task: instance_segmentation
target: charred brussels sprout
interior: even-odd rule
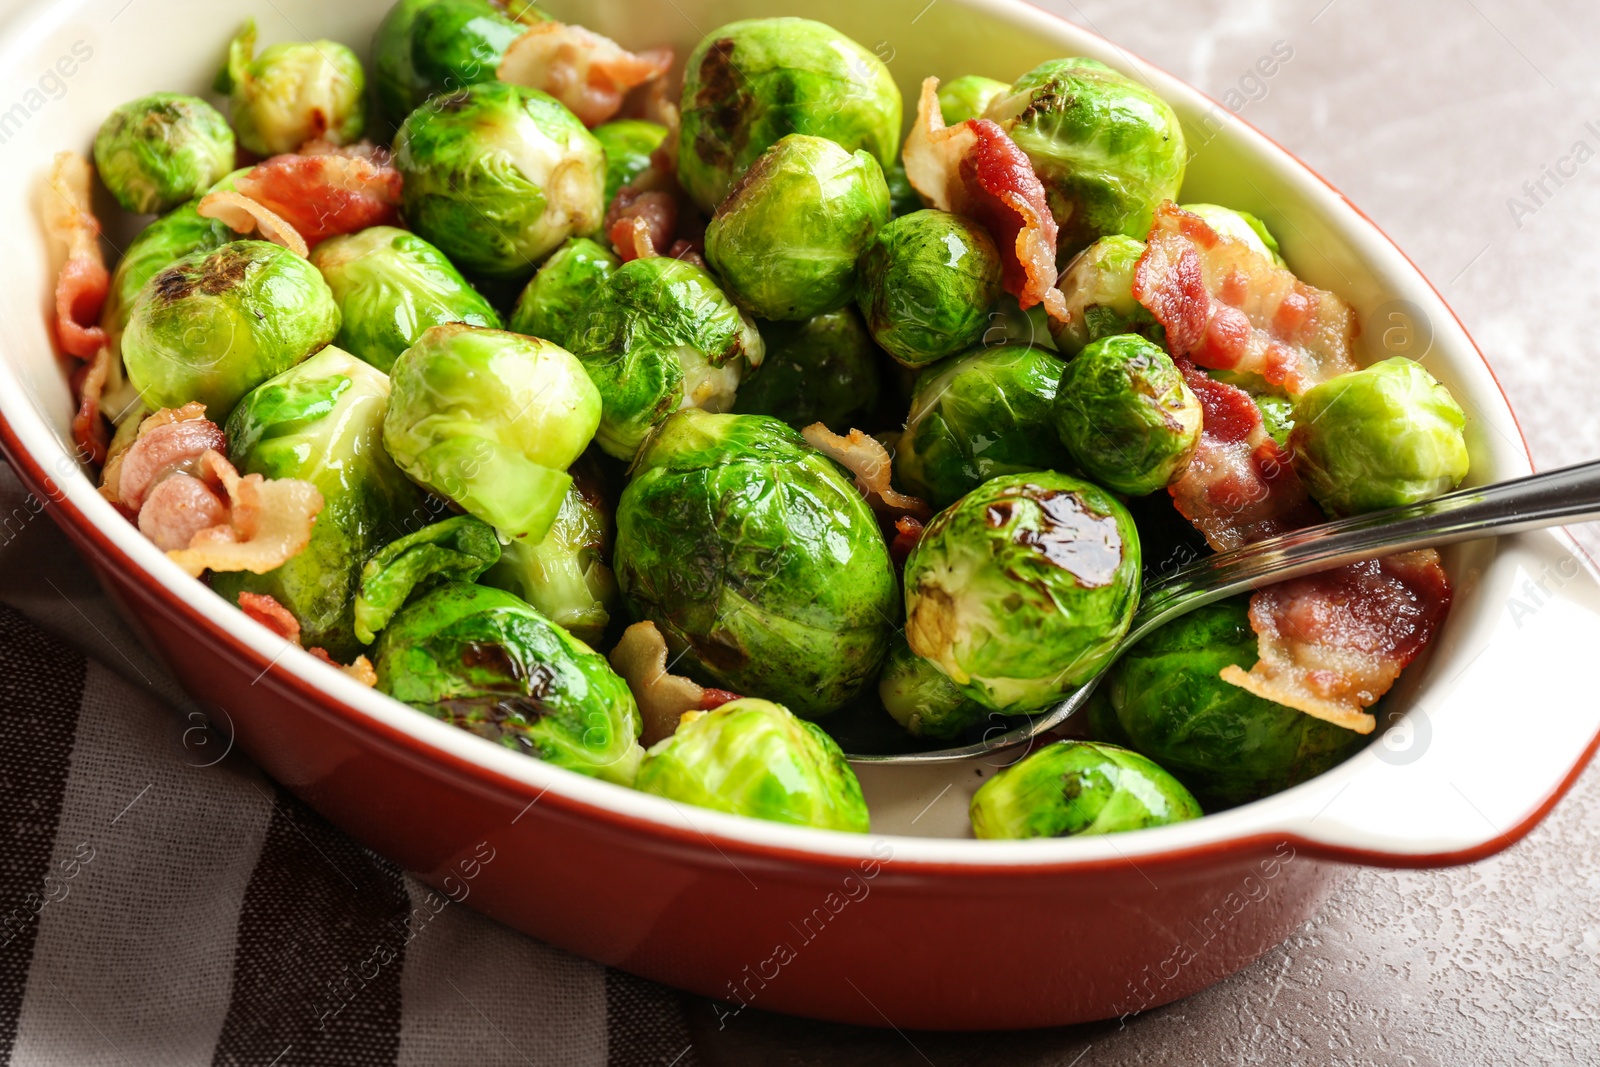
[[[381,115],[390,126],[397,126],[416,108],[435,95],[455,92],[481,82],[493,81],[505,50],[528,29],[488,0],[398,0],[380,25],[373,40],[373,78],[375,95]]]
[[[878,162],[866,151],[849,152],[825,138],[793,134],[784,137],[756,159],[719,207],[705,234],[706,261],[717,271],[730,296],[759,317],[777,320],[800,320],[847,305],[855,292],[858,259],[875,231],[889,221],[888,189]]]
[[[94,141],[94,157],[97,173],[122,208],[135,213],[165,212],[199,196],[233,169],[235,150],[234,134],[224,117],[202,99],[177,93],[163,92],[145,96],[115,108],[101,126]]]
[[[1138,597],[1141,565],[1137,533],[1131,516],[1113,497],[1091,484],[1066,475],[1045,471],[993,478],[938,515],[928,525],[906,563],[907,639],[911,650],[929,660],[971,698],[1007,715],[1041,709],[1063,699],[1099,669],[1129,626]]]
[[[621,263],[614,253],[589,238],[573,237],[564,242],[542,265],[521,293],[512,314],[509,327],[515,332],[546,339],[571,348],[573,329],[585,300],[604,285]]]
[[[602,657],[510,593],[480,586],[446,585],[412,602],[393,619],[373,648],[378,689],[437,718],[513,749],[575,772],[631,786],[643,751],[636,742],[643,724],[629,688]]]
[[[340,325],[339,309],[325,281],[309,262],[280,246],[259,240],[233,241],[212,251],[191,253],[151,277],[134,300],[122,339],[122,352],[130,379],[149,408],[176,407],[191,401],[204,402],[211,417],[221,419],[245,393],[331,342]]]
[[[755,159],[787,134],[798,133],[829,139],[849,151],[866,150],[885,168],[896,159],[902,116],[902,98],[886,66],[876,55],[823,23],[797,18],[739,20],[707,34],[687,60],[682,94],[677,175],[682,186],[703,211],[713,211]]]
[[[747,698],[732,701],[710,712],[687,712],[673,735],[653,745],[644,758],[634,786],[640,791],[714,810],[783,823],[851,832],[867,832],[869,815],[856,775],[831,737],[819,727],[766,700]]]
[[[895,459],[895,474],[907,490],[931,501],[935,507],[945,507],[990,478],[1021,471],[1068,468],[1070,459],[1054,432],[1051,412],[1062,370],[1062,362],[1043,349],[1011,345],[977,351],[928,369],[918,378],[907,423]]]
[[[279,42],[255,55],[256,25],[251,19],[230,45],[227,60],[216,81],[215,91],[229,95],[231,118],[241,146],[260,157],[292,152],[308,141],[322,139],[340,146],[361,139],[366,123],[365,75],[359,60],[347,46],[325,39],[309,42]]]
[[[653,621],[689,672],[724,688],[767,696],[810,718],[841,707],[873,680],[888,646],[899,598],[887,550],[872,512],[837,467],[775,418],[682,411],[665,421],[641,451],[618,507],[614,567],[625,599],[635,617]]]
[[[1281,267],[1286,265],[1280,253],[1278,242],[1260,219],[1250,213],[1217,205],[1201,203],[1181,205],[1182,210],[1199,216],[1218,234],[1240,240]]]
[[[409,225],[469,274],[495,279],[524,280],[547,254],[569,236],[590,233],[602,223],[606,157],[598,141],[569,110],[543,91],[489,81],[439,98],[413,112],[402,125],[395,139],[395,163],[403,176],[403,204]]]
[[[1122,832],[1170,824],[1201,817],[1201,807],[1189,791],[1159,766],[1135,752],[1109,744],[1067,740],[1053,743],[997,773],[975,792],[969,810],[974,832],[979,839],[1015,839],[1093,835]]]
[[[993,240],[978,224],[960,216],[932,209],[901,216],[877,232],[863,253],[856,299],[874,340],[902,365],[918,368],[966,349],[981,339],[989,322],[990,309],[1002,293],[1000,256]]]
[[[974,75],[965,75],[941,84],[938,89],[937,96],[943,120],[947,126],[954,126],[970,119],[981,118],[994,100],[1009,94],[1012,87],[1005,83],[985,77]]]
[[[605,151],[606,171],[604,203],[609,206],[619,190],[630,183],[651,166],[651,156],[660,148],[669,132],[666,127],[657,123],[635,119],[622,119],[596,126],[592,132]]]
[[[848,307],[795,323],[763,323],[761,328],[765,351],[762,363],[738,389],[734,410],[742,414],[761,414],[779,417],[798,430],[819,420],[836,432],[847,432],[854,417],[875,407],[880,391],[879,355],[858,314]]]
[[[320,242],[310,258],[326,280],[341,310],[342,318],[337,344],[382,370],[389,371],[395,360],[431,326],[452,322],[498,329],[501,320],[489,302],[465,281],[443,253],[423,239],[402,229],[380,226]]]
[[[1295,402],[1289,444],[1294,466],[1314,498],[1333,516],[1352,515],[1428,500],[1455,487],[1467,473],[1469,460],[1463,432],[1465,414],[1449,392],[1418,364],[1404,357],[1392,357],[1362,370],[1340,376],[1309,389]]]
[[[1111,722],[1121,736],[1117,739],[1157,762],[1209,804],[1232,805],[1265,796],[1311,778],[1345,759],[1363,741],[1361,735],[1254,695],[1219,678],[1219,672],[1228,665],[1256,661],[1259,642],[1248,621],[1248,597],[1239,597],[1201,608],[1158,629],[1123,655],[1104,682]]]
[[[1203,415],[1198,400],[1165,350],[1136,335],[1119,335],[1093,342],[1065,366],[1053,407],[1054,426],[1079,470],[1095,482],[1118,493],[1137,497],[1163,488],[1186,469],[1199,439]]]
[[[648,431],[680,407],[719,412],[728,410],[749,367],[761,364],[764,347],[753,323],[730,302],[707,272],[688,262],[663,257],[636,259],[616,270],[583,306],[572,331],[572,347],[599,390],[604,410],[597,439],[604,451],[622,460],[632,459]]]
[[[553,523],[572,479],[565,471],[591,441],[600,416],[600,397],[579,363],[567,351],[551,343],[508,332],[450,324],[430,328],[393,366],[393,390],[384,424],[383,443],[397,464],[420,484],[502,531],[505,537],[542,539]]]
[[[1145,250],[1145,242],[1114,234],[1100,239],[1072,260],[1057,283],[1063,294],[1068,314],[1065,320],[1049,319],[1049,329],[1060,351],[1069,359],[1093,341],[1120,334],[1138,334],[1158,343],[1165,343],[1165,330],[1132,294],[1135,269]]]
[[[359,591],[354,603],[354,633],[361,643],[370,643],[413,593],[446,582],[470,583],[501,558],[501,548],[493,527],[469,515],[457,515],[417,530],[383,546],[361,568]]]
[[[958,737],[969,727],[986,719],[991,710],[966,696],[948,677],[926,660],[911,651],[903,636],[896,636],[885,662],[879,680],[878,692],[885,709],[910,735],[948,740]]]
[[[1180,122],[1171,107],[1151,90],[1090,58],[1049,60],[1020,77],[1007,95],[994,99],[985,116],[998,122],[1028,157],[1043,184],[1060,229],[1060,248],[1070,252],[1110,233],[1143,239],[1152,225],[1154,211],[1164,200],[1175,200],[1184,175],[1187,154]]]

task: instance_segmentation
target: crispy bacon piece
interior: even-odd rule
[[[208,451],[200,458],[208,482],[219,483],[229,503],[228,521],[195,532],[186,548],[168,551],[168,556],[196,578],[206,570],[264,573],[279,566],[305,548],[310,539],[312,526],[324,503],[320,492],[310,483],[294,479],[264,479],[259,473],[240,476],[226,458],[217,451]]]
[[[109,287],[109,276],[99,245],[100,226],[91,209],[92,168],[84,157],[70,151],[56,154],[49,178],[50,191],[44,201],[43,220],[46,233],[65,249],[65,258],[55,289],[55,315],[57,338],[63,350],[78,359],[89,360],[108,342],[104,331],[97,325]]]
[[[671,49],[655,49],[637,54],[629,52],[610,39],[579,26],[550,21],[534,24],[508,47],[495,74],[500,81],[540,89],[560,100],[587,126],[593,127],[612,119],[620,109],[629,90],[665,75],[673,61]]]
[[[229,518],[228,504],[201,478],[184,472],[172,472],[155,484],[146,497],[143,506],[137,511],[136,520],[139,530],[163,552],[185,549],[201,531],[227,523]]]
[[[848,469],[854,476],[856,488],[876,511],[909,516],[924,520],[932,516],[932,508],[919,498],[896,491],[891,484],[892,462],[888,451],[881,442],[857,429],[852,429],[846,437],[831,432],[821,421],[807,426],[802,431],[802,435],[810,445]]]
[[[101,397],[111,365],[111,353],[108,346],[101,346],[95,353],[91,360],[78,369],[73,375],[78,404],[72,423],[73,438],[79,449],[80,458],[98,465],[106,461],[110,440],[106,421],[100,411]]]
[[[678,205],[672,193],[658,190],[644,190],[631,186],[621,188],[607,211],[603,225],[622,262],[661,255],[658,250],[672,245],[678,214]]]
[[[628,684],[639,706],[643,722],[642,743],[648,746],[673,734],[684,713],[703,710],[708,694],[722,691],[708,690],[689,679],[667,672],[668,651],[664,639],[653,622],[645,621],[629,626],[609,657],[610,664]]]
[[[903,570],[904,564],[922,536],[924,529],[924,524],[916,518],[906,515],[897,519],[894,524],[895,534],[889,545],[890,556],[896,567]]]
[[[236,191],[223,190],[208,193],[200,201],[196,209],[200,216],[219,220],[235,232],[242,235],[257,233],[264,239],[291,250],[303,258],[309,256],[309,248],[305,240],[291,224],[265,205]]]
[[[1295,396],[1332,377],[1358,369],[1351,352],[1358,325],[1353,309],[1336,295],[1305,284],[1242,241],[1216,233],[1204,220],[1167,202],[1160,207],[1135,274],[1133,293],[1166,329],[1168,346],[1174,356],[1188,356],[1201,367],[1251,373]]]
[[[272,596],[242,590],[239,595],[238,606],[245,615],[295,644],[300,644],[301,626],[293,614]]]
[[[365,142],[348,146],[336,146],[318,140],[303,146],[298,153],[272,156],[241,177],[235,185],[239,194],[261,204],[292,227],[312,246],[332,236],[356,232],[371,226],[397,224],[401,200],[402,176],[390,163],[387,151]]]
[[[335,667],[365,686],[372,688],[377,686],[377,676],[374,668],[366,655],[360,655],[351,663],[347,665],[338,663],[324,648],[314,646],[305,650],[323,662]]]
[[[122,504],[135,514],[141,510],[152,487],[173,474],[182,473],[198,477],[204,472],[199,458],[207,451],[225,449],[225,440],[222,430],[204,417],[205,406],[196,402],[177,409],[164,409],[146,418],[140,425],[137,437],[129,447],[108,462],[103,472],[101,491],[108,499]]]
[[[1057,227],[1047,205],[1044,188],[1026,156],[994,121],[972,118],[952,127],[945,127],[937,97],[938,78],[928,77],[922,84],[916,121],[904,145],[903,158],[909,183],[935,207],[974,218],[994,237],[1001,253],[1004,289],[1016,296],[1023,310],[1043,301],[1047,312],[1059,321],[1066,318],[1064,296],[1055,288]]]
[[[700,707],[696,710],[705,711],[715,710],[725,704],[742,698],[740,694],[731,691],[715,688],[704,688]]]

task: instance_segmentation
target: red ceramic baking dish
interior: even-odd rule
[[[1175,1000],[1246,966],[1311,916],[1346,864],[1436,866],[1473,861],[1512,844],[1550,810],[1593,753],[1600,725],[1589,666],[1600,634],[1600,595],[1587,562],[1557,533],[1460,546],[1445,556],[1459,596],[1443,633],[1389,701],[1406,716],[1353,759],[1321,777],[1265,800],[1178,826],[1090,839],[980,843],[966,831],[965,801],[990,768],[981,763],[923,769],[863,768],[874,833],[853,835],[781,826],[685,807],[556,769],[447,726],[360,685],[244,617],[179,570],[102,500],[69,451],[69,393],[45,323],[55,268],[37,219],[50,154],[86,147],[111,106],[156,88],[204,92],[228,38],[248,14],[259,19],[264,41],[329,37],[359,46],[369,39],[387,0],[330,4],[307,0],[8,0],[0,5],[0,222],[9,238],[0,273],[0,446],[139,631],[203,705],[225,712],[243,752],[351,835],[437,885],[487,841],[496,857],[474,879],[468,903],[521,930],[610,965],[740,1005],[863,1024],[924,1028],[1033,1027],[1119,1015]],[[1367,218],[1304,166],[1216,103],[1086,31],[1015,0],[807,0],[803,12],[776,0],[553,0],[545,6],[632,46],[673,45],[682,57],[704,32],[737,17],[797,13],[832,23],[884,57],[909,100],[924,74],[1011,77],[1049,57],[1089,54],[1149,83],[1180,112],[1194,153],[1183,197],[1245,208],[1268,221],[1300,276],[1358,307],[1369,361],[1403,348],[1447,385],[1468,411],[1474,482],[1512,478],[1531,469],[1514,419],[1483,358],[1433,288]]]

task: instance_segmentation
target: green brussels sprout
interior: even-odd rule
[[[606,161],[606,177],[603,203],[610,205],[621,188],[630,184],[651,166],[651,156],[660,148],[669,132],[665,125],[637,119],[621,119],[597,126],[591,131],[604,149]]]
[[[1109,494],[1086,481],[1043,470],[990,479],[930,521],[906,563],[907,640],[912,651],[930,661],[970,697],[996,711],[1014,715],[1046,708],[1072,693],[1105,663],[1131,623],[1139,592],[1141,565],[1137,530],[1126,509]]]
[[[638,790],[684,803],[738,815],[803,826],[862,833],[869,829],[869,816],[858,779],[836,743],[822,728],[767,700],[746,698],[732,701],[712,711],[685,713],[675,733],[647,750],[634,784]]]
[[[1200,403],[1169,355],[1160,346],[1130,333],[1094,341],[1065,366],[1052,409],[1055,430],[1079,470],[1100,485],[1129,496],[1144,495],[1165,487],[1186,469],[1198,443],[1203,419]]]
[[[433,716],[510,748],[572,771],[624,785],[632,785],[643,751],[637,743],[643,725],[630,689],[601,656],[510,593],[481,586],[452,584],[440,587],[407,605],[383,631],[372,651],[378,689]]]
[[[1069,456],[1054,432],[1051,412],[1062,370],[1061,360],[1043,349],[1014,344],[979,350],[926,369],[918,378],[904,432],[900,437],[894,462],[895,474],[906,490],[930,501],[937,508],[946,507],[982,483],[999,475],[1032,470],[1070,468]]]
[[[613,252],[587,237],[573,237],[567,239],[542,265],[520,294],[510,319],[509,328],[515,332],[546,339],[571,348],[573,329],[585,300],[605,283],[622,262]]]
[[[338,332],[341,313],[326,283],[309,261],[278,245],[258,240],[244,240],[189,254],[151,276],[134,300],[122,338],[122,353],[130,380],[149,408],[177,407],[191,401],[202,401],[213,418],[222,419],[247,392],[328,344]]]
[[[222,115],[202,99],[177,93],[161,92],[144,96],[116,108],[103,122],[95,138],[93,150],[96,169],[107,188],[124,209],[138,214],[165,212],[201,195],[233,169],[235,154],[234,134]]]
[[[398,127],[408,114],[435,95],[455,92],[481,82],[494,81],[506,49],[529,28],[489,0],[398,0],[381,23],[373,39],[373,83],[379,112],[390,127]]]
[[[331,40],[275,43],[255,56],[257,30],[252,18],[230,44],[227,60],[214,85],[215,91],[229,96],[230,113],[239,144],[256,155],[265,156],[293,152],[306,142],[319,139],[338,145],[353,143],[362,137],[366,123],[365,75],[360,61],[350,48]]]
[[[1023,75],[1006,95],[993,99],[984,117],[997,121],[1029,158],[1044,187],[1060,231],[1059,244],[1064,251],[1074,251],[1105,235],[1118,234],[1143,239],[1151,229],[1155,209],[1165,200],[1175,200],[1186,168],[1186,147],[1179,119],[1171,107],[1151,90],[1090,58],[1049,60]]]
[[[903,161],[897,159],[893,164],[884,171],[885,180],[889,195],[891,217],[897,217],[924,209],[924,205],[919,195],[911,184],[905,170]]]
[[[727,411],[748,368],[761,364],[765,347],[753,323],[728,300],[709,273],[690,263],[663,256],[632,260],[613,272],[583,305],[571,330],[573,349],[599,390],[604,410],[597,439],[602,449],[618,459],[631,460],[650,429],[684,406],[715,412]]]
[[[1293,465],[1312,496],[1332,516],[1354,515],[1428,500],[1456,487],[1468,472],[1469,459],[1463,432],[1466,415],[1447,389],[1417,363],[1404,357],[1392,357],[1364,369],[1339,376],[1308,389],[1294,404],[1289,444]]]
[[[1063,320],[1048,319],[1049,330],[1062,354],[1069,359],[1095,340],[1122,334],[1137,334],[1159,344],[1165,344],[1165,330],[1132,293],[1135,269],[1145,250],[1145,242],[1119,235],[1100,238],[1071,261],[1057,283],[1065,298],[1067,318]]]
[[[469,515],[458,515],[424,527],[388,543],[371,556],[361,568],[359,590],[354,602],[354,634],[361,643],[368,645],[402,607],[413,592],[429,589],[443,582],[472,583],[501,557],[501,547],[493,527]]]
[[[1052,353],[1057,349],[1050,328],[1053,322],[1042,304],[1035,304],[1025,311],[1021,309],[1018,300],[1012,295],[1003,293],[990,310],[989,323],[982,335],[981,342],[986,348],[1009,344],[1016,344],[1041,348]]]
[[[384,371],[431,326],[453,322],[498,329],[502,324],[491,303],[467,283],[442,252],[416,235],[394,227],[376,226],[348,235],[336,236],[317,244],[310,258],[327,282],[341,310],[341,327],[335,343]]]
[[[847,152],[829,139],[790,133],[756,159],[719,206],[705,233],[705,256],[732,298],[761,318],[799,321],[849,304],[858,278],[857,262],[875,231],[889,221],[888,189],[878,162],[866,151]]]
[[[855,488],[832,463],[781,422],[765,416],[712,414],[690,410],[676,413],[660,426],[639,454],[617,510],[617,539],[613,563],[625,599],[634,617],[653,621],[688,672],[719,686],[779,701],[805,717],[817,717],[841,707],[874,680],[888,645],[899,602],[894,572],[875,517]]]
[[[1050,744],[994,775],[977,790],[968,806],[974,832],[979,839],[1016,839],[1100,835],[1167,825],[1200,817],[1203,813],[1198,802],[1186,788],[1155,763],[1133,751],[1103,743],[1065,740]]]
[[[1097,738],[1120,741],[1160,764],[1209,805],[1233,805],[1265,796],[1309,779],[1344,760],[1364,739],[1354,732],[1262,698],[1220,679],[1220,670],[1231,664],[1251,664],[1258,658],[1258,639],[1249,624],[1247,595],[1208,605],[1165,625],[1136,644],[1113,667],[1103,686],[1114,729],[1108,737],[1103,727],[1096,730]]]
[[[513,333],[454,324],[432,327],[393,364],[393,390],[384,424],[383,444],[398,465],[420,484],[497,528],[505,537],[541,540],[553,524],[572,479],[565,471],[591,441],[600,418],[601,398],[573,355],[553,343]]]
[[[1261,220],[1252,213],[1211,204],[1201,203],[1180,205],[1181,209],[1198,216],[1220,235],[1240,240],[1281,267],[1286,266],[1276,239]]]
[[[787,134],[798,133],[829,139],[848,151],[866,150],[886,169],[896,158],[901,128],[902,98],[886,66],[876,55],[823,23],[797,18],[768,18],[732,22],[708,34],[687,58],[682,96],[677,177],[682,187],[704,212],[712,212],[754,160]]]
[[[855,309],[845,308],[798,322],[762,323],[761,330],[765,351],[761,365],[739,387],[733,410],[737,413],[771,415],[782,419],[798,430],[820,421],[836,432],[847,433],[854,418],[876,407],[881,386],[877,350]]]
[[[966,695],[937,668],[911,650],[903,635],[896,635],[882,669],[878,689],[880,699],[890,716],[913,736],[950,740],[958,737],[973,725],[985,721],[991,713],[989,709]]]
[[[1256,395],[1253,399],[1261,415],[1264,427],[1267,432],[1280,447],[1287,448],[1290,434],[1294,427],[1293,402],[1287,398],[1271,395]]]
[[[969,348],[982,338],[989,323],[990,310],[1002,293],[1000,254],[991,236],[974,221],[946,212],[926,208],[895,219],[873,236],[862,255],[856,299],[874,340],[902,365],[918,368]]]
[[[402,198],[408,224],[469,274],[503,280],[525,280],[544,257],[569,236],[590,233],[600,225],[604,212],[605,156],[599,142],[567,108],[540,90],[487,81],[439,98],[414,111],[401,126],[394,143],[396,165],[404,179]]]
[[[1012,86],[994,79],[975,75],[965,75],[941,84],[936,93],[943,121],[946,126],[953,126],[968,120],[983,117],[991,104],[997,99],[1010,94]]]
[[[265,573],[217,572],[212,577],[212,589],[234,602],[243,591],[273,596],[301,623],[303,642],[309,647],[321,646],[340,661],[351,659],[371,637],[358,638],[355,601],[364,562],[385,543],[402,534],[406,522],[422,512],[424,497],[380,447],[383,420],[391,386],[385,374],[331,345],[253,389],[233,410],[225,426],[230,459],[242,473],[310,481],[322,494],[324,506],[313,526],[309,545],[279,567]]]

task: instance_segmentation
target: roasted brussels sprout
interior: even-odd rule
[[[1063,699],[1100,668],[1128,628],[1138,597],[1141,567],[1137,530],[1125,508],[1102,489],[1067,475],[1042,470],[991,479],[933,518],[906,562],[907,639],[911,650],[932,662],[966,694],[989,708],[1009,714],[1037,711]]]
[[[996,774],[980,787],[971,800],[969,810],[974,832],[979,839],[1014,839],[1094,835],[1121,832],[1171,824],[1200,817],[1203,812],[1193,795],[1161,767],[1138,753],[1110,744],[1065,740],[1048,745]]]
[[[383,546],[361,567],[359,589],[354,604],[354,634],[362,644],[370,643],[414,593],[445,582],[470,583],[500,559],[501,547],[493,527],[469,515],[457,515],[418,529]]]
[[[1254,663],[1259,642],[1248,621],[1248,597],[1239,597],[1201,608],[1158,629],[1120,657],[1104,683],[1110,716],[1121,736],[1101,737],[1122,742],[1159,763],[1209,805],[1232,805],[1265,796],[1313,777],[1345,759],[1364,740],[1359,734],[1259,697],[1218,677],[1229,664]]]
[[[253,389],[234,408],[225,425],[230,459],[242,473],[309,481],[321,492],[325,506],[313,525],[310,544],[278,568],[259,575],[244,571],[214,573],[211,587],[232,601],[245,591],[272,596],[300,621],[303,642],[309,647],[321,647],[342,661],[353,657],[370,637],[358,639],[354,605],[364,562],[385,544],[402,533],[406,521],[422,511],[423,497],[381,448],[382,425],[391,385],[385,375],[346,352],[331,346]]]
[[[395,227],[379,226],[322,241],[313,251],[310,259],[326,280],[341,310],[342,320],[336,343],[381,370],[388,371],[396,359],[431,326],[454,322],[499,329],[500,318],[488,301],[466,282],[442,252],[418,236]]]
[[[866,150],[885,168],[897,158],[903,100],[886,66],[876,55],[823,23],[797,18],[741,20],[721,27],[706,36],[687,59],[681,99],[678,175],[680,184],[703,211],[712,212],[755,159],[787,134],[798,133],[829,139],[849,151]]]
[[[1144,242],[1119,235],[1111,235],[1100,239],[1073,259],[1057,283],[1064,296],[1068,317],[1064,320],[1048,319],[1049,329],[1062,355],[1070,359],[1091,342],[1120,334],[1138,334],[1159,344],[1165,343],[1165,330],[1133,295],[1134,271],[1146,248]]]
[[[937,508],[945,507],[990,478],[1021,471],[1070,468],[1070,460],[1054,430],[1051,411],[1064,365],[1046,350],[1014,344],[978,350],[927,369],[918,378],[905,431],[900,437],[894,464],[896,476],[906,490],[928,500]]]
[[[309,262],[280,246],[259,240],[232,241],[213,250],[192,253],[153,275],[135,298],[122,339],[122,351],[129,378],[149,408],[176,407],[191,401],[203,402],[212,418],[222,419],[245,393],[331,342],[340,325],[340,311],[325,281]]]
[[[605,407],[597,439],[606,453],[624,460],[632,459],[648,431],[677,409],[687,407],[716,412],[727,411],[748,368],[761,364],[765,347],[753,323],[730,302],[707,272],[688,262],[665,257],[635,259],[616,270],[583,306],[572,329],[572,347],[597,387]]]
[[[874,340],[903,366],[921,367],[964,350],[981,340],[989,323],[990,308],[1002,294],[1000,256],[992,237],[975,222],[951,213],[929,209],[898,217],[876,233],[862,254],[856,299]]]
[[[872,511],[838,468],[777,419],[750,415],[717,415],[693,410],[677,412],[660,427],[641,450],[618,507],[614,565],[625,600],[636,618],[652,620],[690,673],[736,692],[763,694],[810,718],[842,706],[874,679],[888,645],[900,599],[887,550]]]
[[[800,320],[848,305],[855,292],[858,259],[875,231],[889,220],[888,190],[879,163],[866,151],[849,152],[825,138],[790,133],[755,160],[716,211],[705,235],[706,257],[731,297],[759,317],[776,320]]]
[[[101,126],[95,139],[93,152],[97,173],[122,208],[135,213],[165,212],[201,195],[233,169],[235,154],[234,134],[224,117],[202,99],[177,93],[161,92],[141,97],[114,109]]]
[[[943,83],[938,87],[937,96],[943,121],[946,126],[954,126],[967,120],[983,117],[993,101],[1010,93],[1012,86],[986,77],[974,75],[965,75]]]
[[[1186,167],[1186,149],[1180,122],[1172,108],[1150,89],[1091,59],[1079,57],[1048,61],[1018,78],[1010,93],[993,99],[984,117],[997,121],[1029,158],[1044,187],[1060,231],[1059,244],[1063,251],[1074,251],[1113,233],[1143,239],[1151,228],[1155,209],[1165,200],[1176,200]]]
[[[747,698],[731,701],[712,711],[686,713],[674,734],[648,749],[634,785],[641,791],[705,808],[778,822],[851,832],[867,832],[870,820],[858,779],[835,742],[824,730],[768,700]]]
[[[1203,414],[1198,400],[1166,351],[1142,337],[1130,334],[1108,337],[1092,343],[1065,366],[1052,409],[1056,431],[1079,470],[1098,484],[1124,495],[1140,496],[1163,488],[1186,469],[1199,440]]]
[[[1310,389],[1295,402],[1289,446],[1294,466],[1312,496],[1333,516],[1353,515],[1428,500],[1457,486],[1468,471],[1469,460],[1463,432],[1466,415],[1448,391],[1417,363],[1403,357],[1392,357],[1359,371],[1339,376]]]
[[[518,751],[576,772],[631,786],[643,753],[637,742],[643,723],[629,688],[602,657],[510,593],[479,585],[445,585],[410,603],[384,629],[373,650],[378,689],[433,716]]]
[[[761,365],[739,387],[733,411],[743,414],[761,414],[779,417],[798,430],[819,420],[835,432],[846,433],[854,417],[876,407],[880,390],[879,354],[857,312],[847,307],[799,322],[762,323],[761,331],[765,352]]]
[[[1294,404],[1288,398],[1269,395],[1257,395],[1253,399],[1261,415],[1264,427],[1268,433],[1280,447],[1287,448],[1289,436],[1294,426],[1293,410]]]
[[[600,225],[604,212],[605,155],[598,141],[568,109],[540,90],[487,81],[434,100],[408,117],[394,139],[395,163],[403,176],[403,205],[409,225],[470,275],[518,281],[531,275],[539,261],[569,236],[591,233]]]
[[[567,351],[549,342],[509,332],[449,324],[431,327],[393,366],[393,390],[384,424],[383,443],[397,464],[417,482],[494,526],[507,538],[543,539],[554,521],[572,479],[565,471],[591,441],[600,417],[601,399],[582,367]]]
[[[521,293],[513,310],[509,326],[512,331],[549,340],[566,347],[572,347],[573,329],[585,300],[603,286],[621,263],[615,254],[594,241],[583,237],[573,237],[566,240],[542,265]]]
[[[1181,209],[1200,217],[1218,234],[1240,240],[1279,266],[1287,266],[1281,255],[1278,242],[1261,220],[1249,212],[1223,207],[1218,205],[1201,203],[1181,205]]]
[[[658,123],[635,119],[621,119],[597,126],[592,131],[605,152],[606,172],[604,203],[609,206],[619,190],[630,183],[651,166],[651,156],[660,148],[669,132],[666,127]]]
[[[343,44],[325,39],[309,42],[279,42],[255,54],[257,29],[252,18],[231,42],[226,63],[216,78],[215,91],[229,96],[232,122],[240,145],[260,157],[292,152],[308,141],[322,139],[341,146],[362,138],[366,122],[365,74],[355,53]]]
[[[886,186],[889,192],[891,217],[897,217],[924,209],[924,205],[920,197],[910,183],[902,161],[896,160],[893,165],[884,170]]]
[[[481,82],[493,81],[504,52],[528,27],[488,0],[398,0],[380,25],[373,39],[373,83],[379,111],[389,126],[396,127],[416,108],[435,95],[455,92]]]
[[[990,709],[966,696],[947,676],[926,660],[911,651],[903,635],[896,635],[879,677],[878,692],[885,709],[910,735],[948,740],[958,737],[970,726],[983,721],[991,714]]]

